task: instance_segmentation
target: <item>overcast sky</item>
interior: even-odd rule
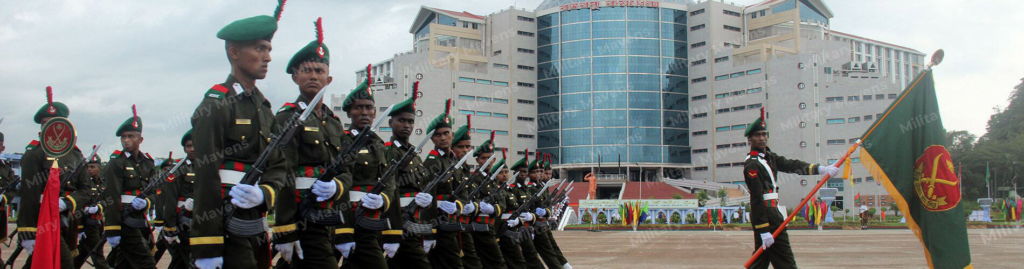
[[[84,149],[103,142],[103,158],[119,146],[113,131],[131,115],[131,105],[136,103],[145,126],[142,150],[163,158],[172,150],[181,157],[180,137],[190,126],[188,119],[207,88],[224,80],[230,70],[223,51],[223,42],[215,37],[216,32],[231,21],[255,15],[271,15],[277,1],[114,1],[110,0],[82,1],[35,0],[31,1],[6,1],[0,14],[0,117],[5,117],[0,129],[6,136],[7,153],[22,152],[25,145],[37,136],[38,126],[31,119],[36,110],[45,103],[45,86],[53,86],[55,99],[68,105],[80,136],[78,145]],[[1024,17],[1014,15],[1024,4],[1013,0],[974,2],[943,0],[886,1],[878,0],[841,1],[825,0],[835,15],[831,22],[831,29],[916,49],[929,55],[938,48],[945,49],[946,58],[934,71],[945,127],[951,130],[967,130],[980,136],[985,132],[986,123],[995,106],[1005,107],[1010,90],[1024,77],[1024,51],[1018,47],[1024,43]],[[353,71],[411,48],[410,25],[421,5],[486,15],[514,5],[533,11],[541,0],[391,1],[332,1],[292,0],[286,7],[275,39],[269,76],[258,84],[275,107],[294,100],[298,90],[283,69],[294,52],[316,37],[312,21],[324,17],[325,43],[331,48],[334,83],[328,87],[329,94],[345,94],[356,84]],[[746,5],[759,0],[726,1]]]

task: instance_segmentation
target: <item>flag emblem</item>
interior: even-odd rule
[[[961,201],[959,181],[954,172],[954,166],[951,160],[950,155],[944,146],[938,145],[933,145],[928,147],[915,163],[914,178],[914,189],[920,199],[923,206],[930,211],[944,211],[954,207]]]

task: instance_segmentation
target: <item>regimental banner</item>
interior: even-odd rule
[[[596,10],[602,7],[648,7],[655,8],[660,7],[660,2],[654,1],[635,0],[627,1],[610,1],[596,1],[584,2],[561,5],[560,7],[560,11],[564,11],[580,9],[589,9]]]
[[[647,204],[647,208],[658,209],[664,209],[668,208],[677,209],[694,209],[698,208],[698,200],[694,199],[645,199],[640,201]],[[587,209],[591,209],[595,208],[602,209],[616,209],[623,205],[626,202],[634,202],[639,201],[634,199],[601,199],[597,200],[579,200],[579,204],[578,208]]]

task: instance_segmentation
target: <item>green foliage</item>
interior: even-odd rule
[[[676,193],[672,195],[672,199],[683,199],[683,195],[678,193]]]
[[[684,224],[692,224],[697,222],[694,214],[687,214],[686,219],[686,223]],[[679,219],[675,218],[674,217],[674,221],[676,221]],[[677,223],[679,222],[675,222],[673,223]],[[678,216],[677,214],[676,216]]]

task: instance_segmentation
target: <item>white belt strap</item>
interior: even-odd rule
[[[507,220],[512,215],[508,213],[504,213],[506,214],[502,214],[501,217],[502,220]]]
[[[775,180],[773,171],[767,163],[763,158],[757,158],[757,160],[768,172],[768,174],[772,183],[772,187],[771,185],[772,190],[777,190],[778,184],[777,186],[776,180]],[[748,154],[747,159],[754,157]]]
[[[132,203],[133,200],[137,198],[137,196],[131,195],[120,195],[121,199],[121,203]]]
[[[310,189],[314,182],[318,180],[316,178],[304,177],[297,177],[296,180],[295,185],[296,183],[296,189],[301,190],[303,190]]]
[[[766,193],[768,194],[763,194],[763,200],[775,200],[779,199],[779,197],[778,193]]]
[[[366,192],[358,191],[350,191],[349,194],[350,202],[358,202],[367,194]]]
[[[238,171],[230,170],[224,170],[219,170],[220,182],[222,184],[234,185],[238,185],[241,181],[245,174],[246,173]]]
[[[179,207],[179,208],[184,206],[185,204],[185,202],[183,201],[178,201],[177,203],[177,207]]]
[[[401,206],[405,207],[406,206],[407,206],[415,200],[415,197],[401,197],[400,200]]]

